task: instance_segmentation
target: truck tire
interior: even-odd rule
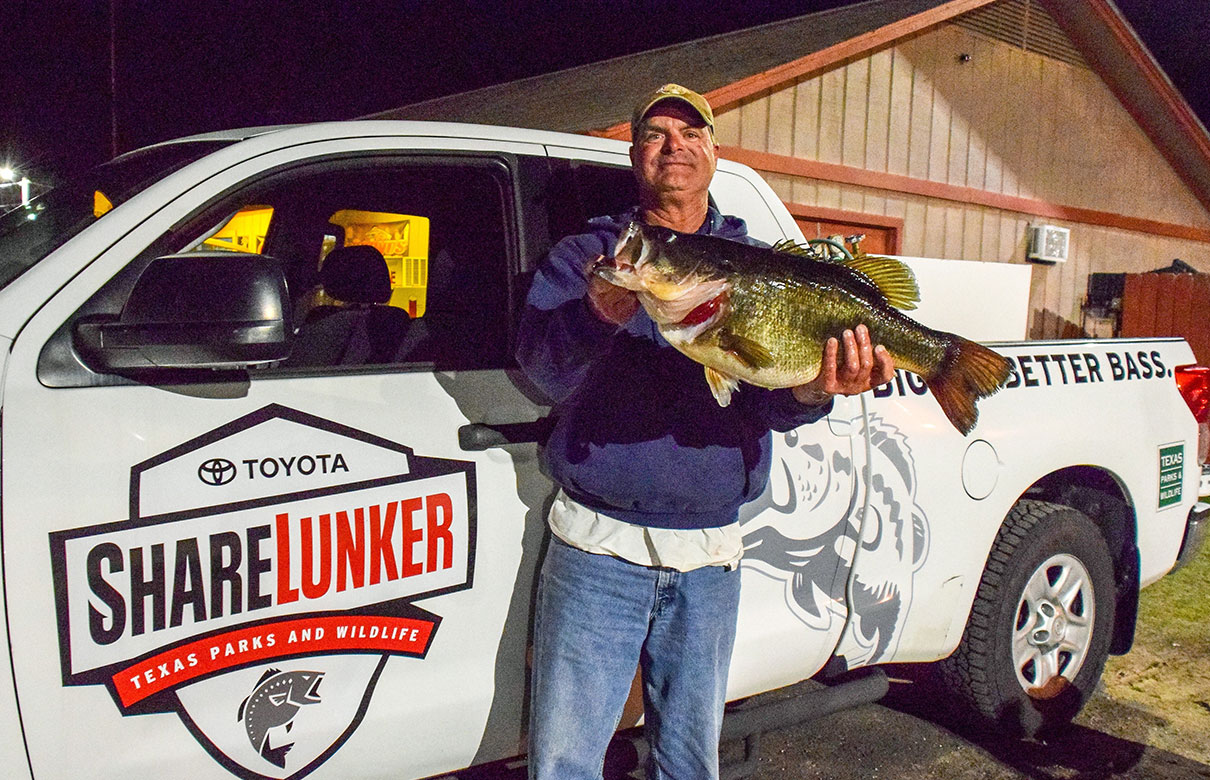
[[[938,664],[943,679],[958,696],[960,709],[975,716],[976,721],[1009,735],[1030,737],[1070,722],[1097,684],[1107,658],[1113,631],[1115,597],[1114,568],[1108,547],[1097,526],[1086,515],[1071,507],[1038,500],[1023,499],[1012,509],[999,532],[985,568],[961,642],[953,655]]]

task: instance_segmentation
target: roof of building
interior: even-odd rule
[[[597,134],[628,139],[630,109],[655,85],[673,80],[705,94],[718,114],[846,62],[862,57],[993,3],[997,0],[869,0],[856,4],[430,100],[377,113],[365,118],[459,121]],[[1100,76],[1202,203],[1210,209],[1210,135],[1111,0],[1040,0],[1082,60]],[[1025,0],[998,0],[1005,5],[1020,4]]]
[[[363,118],[462,121],[574,132],[597,130],[628,121],[633,106],[656,85],[677,82],[704,94],[725,88],[748,77],[777,68],[808,53],[825,50],[939,5],[937,0],[870,0],[859,4],[816,13],[523,79],[429,100],[373,114]],[[713,100],[716,112],[723,109]]]

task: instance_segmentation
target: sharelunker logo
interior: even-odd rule
[[[411,602],[471,587],[475,526],[475,473],[472,463],[418,456],[408,447],[285,407],[271,405],[131,467],[130,518],[51,533],[63,679],[66,685],[105,685],[122,714],[174,713],[212,756],[235,775],[246,778],[301,778],[319,766],[345,742],[365,716],[379,675],[393,656],[422,664],[442,619]]]

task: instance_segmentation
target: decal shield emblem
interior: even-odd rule
[[[274,404],[132,467],[130,519],[51,533],[64,684],[105,685],[123,714],[175,712],[214,758],[240,777],[298,778],[318,767],[353,733],[368,708],[376,682],[389,662],[423,664],[441,619],[411,603],[471,586],[475,522],[475,475],[472,463],[418,456],[402,445]]]

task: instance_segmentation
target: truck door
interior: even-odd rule
[[[829,658],[841,637],[850,610],[845,585],[857,545],[861,519],[860,460],[855,460],[853,442],[861,433],[861,406],[858,398],[837,398],[828,418],[786,433],[775,433],[769,485],[761,496],[741,509],[745,546],[739,627],[729,686],[735,695],[787,685],[814,674]]]
[[[509,315],[517,250],[516,156],[543,151],[520,144],[460,151],[400,149],[425,143],[377,138],[301,143],[216,167],[150,208],[146,197],[118,207],[146,212],[125,236],[96,255],[31,319],[13,345],[3,389],[3,550],[15,679],[35,777],[286,777],[425,776],[519,751],[530,587],[549,486],[537,472],[535,444],[463,450],[471,424],[534,420],[540,413],[510,373]],[[162,271],[161,314],[245,294],[204,269],[238,269],[244,260],[283,268],[296,345],[289,359],[245,370],[188,367],[112,370],[109,358],[141,278]],[[171,349],[148,358],[173,364]],[[48,725],[68,719],[71,735]]]

